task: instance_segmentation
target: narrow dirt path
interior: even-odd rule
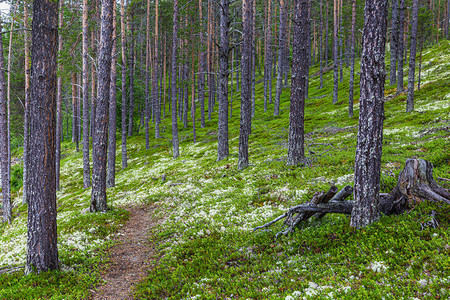
[[[150,267],[150,262],[155,251],[155,248],[149,240],[149,233],[151,228],[158,224],[158,220],[152,216],[156,207],[133,207],[129,209],[131,214],[129,220],[121,230],[118,239],[119,243],[109,250],[109,255],[111,259],[111,265],[102,275],[102,279],[107,282],[94,292],[92,299],[132,299],[131,293],[134,285],[144,278],[146,272]]]

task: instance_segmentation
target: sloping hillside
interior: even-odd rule
[[[82,190],[82,154],[74,152],[74,145],[65,143],[61,174],[62,190],[58,195],[58,223],[60,259],[63,267],[61,271],[38,276],[23,276],[22,272],[0,275],[0,297],[8,299],[39,298],[87,298],[100,282],[100,272],[109,266],[105,250],[114,242],[115,232],[125,224],[128,206],[156,205],[161,224],[151,232],[151,242],[159,247],[157,255],[149,259],[154,265],[147,277],[135,290],[136,298],[211,299],[291,299],[313,297],[352,299],[359,298],[447,298],[450,294],[450,244],[449,239],[450,207],[425,203],[400,216],[383,217],[378,223],[358,232],[352,229],[346,216],[327,216],[323,219],[305,224],[291,236],[273,239],[281,224],[274,226],[271,231],[253,232],[253,228],[284,212],[289,207],[309,200],[315,191],[328,189],[331,183],[341,187],[352,182],[357,129],[359,88],[355,89],[355,117],[347,117],[348,69],[345,68],[337,105],[332,104],[332,71],[324,75],[325,88],[318,89],[319,77],[311,78],[305,114],[307,165],[302,167],[286,167],[289,114],[289,87],[283,90],[280,117],[273,117],[272,104],[267,112],[263,112],[263,85],[257,85],[257,106],[250,139],[250,168],[237,172],[237,160],[239,125],[239,93],[233,92],[233,116],[230,120],[230,157],[217,163],[217,116],[203,129],[197,128],[198,142],[193,144],[192,130],[180,127],[181,157],[173,161],[171,153],[171,124],[168,116],[162,121],[162,139],[152,140],[150,150],[145,150],[145,139],[142,134],[130,138],[128,143],[129,167],[120,171],[121,149],[117,149],[117,187],[108,190],[108,201],[112,210],[105,214],[84,213],[89,206],[90,190]],[[424,52],[422,88],[416,92],[415,112],[405,114],[406,94],[395,96],[395,86],[386,86],[386,96],[381,187],[382,192],[388,192],[395,186],[397,177],[407,158],[423,158],[433,163],[435,178],[450,178],[450,123],[450,43],[446,40]],[[12,225],[0,224],[0,268],[9,268],[25,264],[26,209],[18,193],[15,199],[15,217]],[[440,227],[421,230],[420,223],[428,221],[431,210],[435,210]],[[438,179],[438,183],[449,189],[450,182]],[[311,74],[318,73],[316,66],[311,69]]]

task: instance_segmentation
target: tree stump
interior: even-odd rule
[[[386,215],[397,215],[411,209],[420,202],[426,201],[450,203],[450,193],[445,189],[437,184],[432,175],[433,167],[432,163],[422,159],[407,159],[405,166],[399,176],[397,184],[389,194],[380,194],[380,204],[381,212]],[[352,186],[346,186],[339,193],[335,186],[332,186],[328,192],[316,192],[310,202],[298,205],[291,208],[285,213],[277,218],[261,226],[256,227],[254,230],[266,228],[280,220],[286,218],[284,224],[287,228],[279,232],[276,236],[290,234],[303,221],[307,220],[314,216],[319,219],[328,213],[332,213],[351,214],[353,209],[354,201],[343,201],[354,192]]]

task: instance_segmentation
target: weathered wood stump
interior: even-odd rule
[[[432,174],[433,168],[431,163],[422,159],[408,159],[398,179],[397,184],[389,194],[380,194],[380,204],[381,212],[386,215],[400,214],[412,208],[417,204],[424,201],[443,202],[450,204],[450,193],[435,182]],[[353,188],[350,186],[345,186],[339,193],[337,187],[332,186],[327,193],[323,192],[316,192],[310,202],[298,205],[289,209],[287,212],[275,219],[261,226],[255,228],[254,230],[266,228],[280,220],[286,218],[284,222],[286,228],[275,236],[286,235],[294,231],[297,226],[303,221],[307,220],[313,216],[320,219],[327,213],[332,213],[351,214],[353,209],[354,201],[343,201],[353,193]]]

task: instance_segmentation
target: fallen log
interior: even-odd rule
[[[405,166],[399,176],[397,184],[389,194],[380,193],[380,209],[383,214],[388,215],[396,215],[411,209],[418,203],[423,201],[444,202],[450,205],[450,193],[434,181],[432,173],[433,167],[431,163],[422,159],[407,159]],[[343,201],[353,193],[353,188],[350,186],[345,186],[339,193],[337,187],[332,186],[327,193],[323,192],[316,192],[310,202],[291,207],[287,212],[273,220],[263,225],[253,228],[256,230],[266,228],[285,218],[284,224],[287,228],[277,233],[276,238],[280,235],[286,235],[293,232],[300,223],[309,219],[314,216],[319,219],[328,213],[351,214],[353,209],[354,201]]]

